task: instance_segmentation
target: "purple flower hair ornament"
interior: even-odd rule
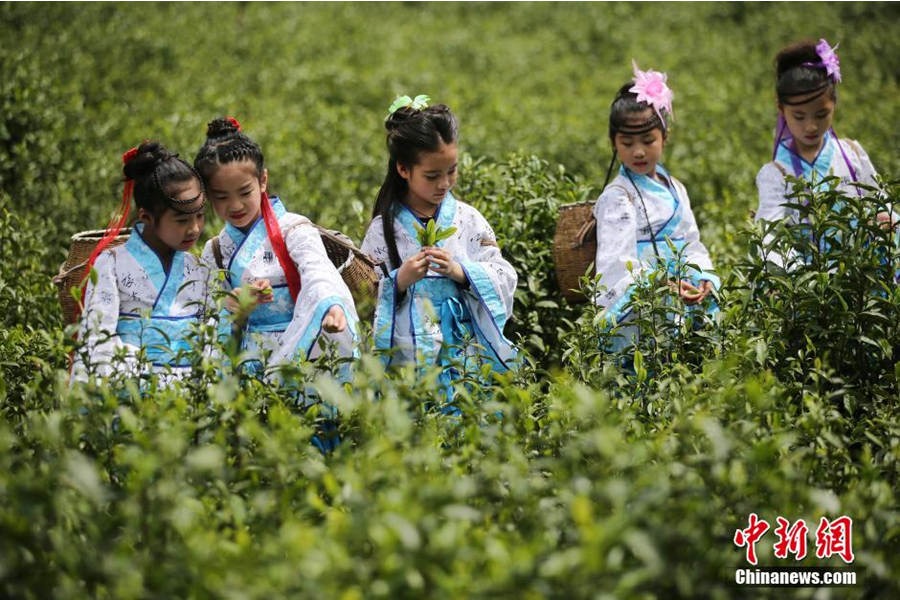
[[[661,121],[665,122],[661,110],[665,109],[670,116],[672,112],[672,105],[673,93],[666,83],[667,74],[652,70],[642,71],[638,68],[637,63],[633,59],[633,66],[635,81],[635,85],[629,89],[629,92],[636,93],[638,102],[645,102],[653,108]]]
[[[839,61],[836,51],[839,45],[838,43],[832,48],[825,39],[820,39],[816,47],[816,51],[820,59],[820,63],[802,63],[806,66],[821,67],[825,68],[828,76],[836,83],[841,81],[841,77]]]

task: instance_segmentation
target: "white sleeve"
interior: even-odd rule
[[[312,224],[303,224],[292,228],[287,234],[285,241],[290,257],[298,269],[301,280],[301,289],[294,306],[292,320],[282,336],[281,346],[272,356],[272,364],[278,364],[293,361],[299,352],[307,353],[321,331],[321,323],[330,308],[337,305],[344,311],[348,326],[342,334],[333,334],[351,352],[358,319],[353,299],[349,289],[328,256],[318,231]]]
[[[467,249],[470,260],[480,265],[488,276],[496,294],[503,303],[507,318],[512,312],[516,287],[518,279],[517,273],[510,263],[504,258],[496,241],[496,235],[486,219],[476,210],[472,207],[472,231],[468,234]]]
[[[877,187],[877,180],[876,182],[877,173],[868,155],[861,145],[856,140],[846,140],[850,149],[849,157],[854,166],[857,170],[857,177],[859,182],[870,186]]]
[[[783,205],[787,200],[788,187],[784,174],[772,163],[768,163],[761,168],[756,177],[756,184],[759,196],[759,204],[755,216],[755,220],[779,221],[791,215],[791,210]]]
[[[695,219],[687,192],[683,185],[683,183],[673,180],[678,189],[683,203],[681,207],[682,213],[682,222],[685,228],[685,260],[690,264],[696,265],[701,271],[697,278],[711,281],[717,289],[720,285],[720,280],[714,273],[714,268],[707,249],[701,240],[698,226]]]
[[[384,237],[381,216],[376,216],[370,223],[360,249],[364,253],[371,257],[377,263],[383,263],[389,272],[390,271],[389,256],[386,243]],[[376,266],[375,271],[380,280],[384,275],[384,271],[380,266]]]
[[[756,178],[756,183],[759,195],[759,205],[755,217],[756,221],[777,222],[786,219],[797,220],[796,211],[784,205],[788,200],[786,195],[790,192],[785,175],[779,169],[774,162],[769,162],[761,168]],[[765,259],[780,267],[785,268],[794,262],[798,256],[796,252],[791,250],[786,258],[774,250],[765,255]],[[763,246],[768,247],[774,239],[772,234],[766,234],[763,239]]]
[[[643,269],[637,254],[637,232],[638,228],[637,215],[634,205],[624,190],[618,187],[608,187],[601,195],[595,205],[593,213],[597,222],[597,231],[596,272],[600,277],[600,284],[606,288],[606,292],[601,292],[596,299],[597,303],[608,309],[624,297],[629,287],[634,284],[635,278]]]
[[[104,376],[110,375],[112,371],[111,360],[117,349],[124,346],[117,334],[120,303],[116,267],[115,250],[101,252],[94,264],[97,276],[95,285],[89,278],[85,292],[84,307],[81,318],[80,336],[84,344],[83,352],[88,364],[83,363],[81,355],[75,362],[72,376],[77,380],[85,380],[89,371]]]

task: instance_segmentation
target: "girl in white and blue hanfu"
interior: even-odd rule
[[[452,404],[452,381],[462,374],[458,371],[477,372],[485,361],[500,373],[517,367],[517,350],[502,332],[512,313],[517,273],[503,257],[491,227],[475,208],[457,199],[450,191],[456,181],[457,155],[457,120],[445,105],[416,105],[410,101],[393,106],[386,123],[390,156],[387,177],[379,193],[373,217],[361,248],[380,263],[380,280],[373,332],[376,349],[382,350],[386,365],[413,364],[442,367],[441,387],[447,401],[441,411],[457,415],[459,409]],[[419,239],[427,229],[431,220],[437,240]]]
[[[126,193],[118,225],[112,225],[87,264],[96,271],[94,281],[88,280],[84,297],[80,334],[84,345],[74,364],[73,378],[83,380],[91,373],[107,377],[116,372],[135,377],[147,372],[159,374],[166,381],[183,377],[189,370],[193,354],[200,352],[192,331],[199,322],[206,302],[208,271],[189,250],[197,240],[203,227],[205,198],[200,180],[192,167],[153,141],[125,154]],[[124,244],[111,248],[106,247],[119,231],[127,216],[132,188],[141,218]],[[124,361],[113,360],[118,353]]]
[[[233,290],[263,281],[268,283],[271,295],[248,315],[243,332],[243,347],[254,356],[260,356],[265,352],[271,353],[269,361],[273,366],[303,359],[315,360],[321,353],[319,338],[323,333],[323,323],[331,308],[340,307],[348,323],[342,331],[328,334],[328,339],[338,345],[339,353],[345,356],[353,355],[355,348],[356,311],[349,289],[329,259],[318,230],[306,217],[287,212],[279,197],[263,198],[268,203],[279,225],[290,260],[298,268],[300,289],[295,302],[285,272],[275,254],[262,216],[258,217],[245,232],[228,222],[222,232],[205,246],[202,261],[217,270],[219,261],[226,272],[224,290]],[[217,259],[214,247],[217,243],[221,258]]]
[[[320,339],[334,346],[339,357],[356,357],[358,316],[350,291],[328,256],[317,229],[306,217],[288,212],[278,196],[268,197],[266,171],[260,146],[244,134],[235,119],[215,119],[209,126],[206,141],[195,159],[195,166],[202,176],[215,211],[226,223],[222,232],[206,244],[202,258],[215,274],[224,271],[224,292],[233,292],[245,287],[254,294],[255,302],[252,312],[238,317],[243,349],[249,354],[248,367],[256,373],[266,355],[269,365],[276,367],[318,358],[321,354]],[[345,361],[336,376],[343,380],[349,379],[351,362]],[[236,311],[235,303],[225,304]]]
[[[777,71],[778,122],[772,161],[761,167],[756,179],[760,203],[755,216],[756,220],[799,222],[799,211],[784,205],[789,202],[794,187],[788,180],[788,175],[803,180],[813,189],[820,189],[829,177],[839,177],[836,188],[846,194],[863,196],[869,193],[857,184],[878,187],[877,174],[866,152],[858,142],[848,139],[839,139],[831,126],[837,99],[835,86],[841,80],[837,55],[824,39],[816,45],[810,42],[792,45],[781,51],[776,59]],[[789,270],[793,263],[803,258],[792,252],[786,257],[771,251],[766,259]],[[897,217],[886,210],[878,215],[878,220],[897,222]],[[764,245],[773,238],[770,233],[764,240]]]
[[[614,148],[613,160],[610,165],[610,174],[617,158],[622,161],[617,176],[605,186],[594,207],[597,230],[596,272],[600,277],[601,290],[595,300],[604,310],[609,326],[621,325],[630,319],[632,294],[646,272],[662,267],[668,274],[670,285],[687,308],[688,315],[700,311],[713,315],[719,310],[713,299],[703,302],[720,284],[708,252],[702,242],[685,187],[660,164],[667,137],[667,120],[671,112],[671,92],[665,84],[666,75],[653,71],[641,72],[635,64],[635,80],[621,87],[611,107],[609,136]],[[635,341],[635,327],[620,327],[607,350],[616,352]]]

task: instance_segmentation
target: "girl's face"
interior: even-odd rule
[[[261,197],[267,188],[267,170],[264,170],[261,178],[257,173],[256,164],[250,160],[232,162],[219,166],[209,181],[208,192],[216,214],[236,228],[242,229],[255,222],[260,214]]]
[[[405,203],[413,209],[423,213],[433,213],[440,204],[447,192],[453,188],[457,180],[458,149],[455,142],[448,144],[442,143],[439,149],[433,152],[426,152],[421,155],[418,162],[410,168],[400,164],[396,165],[398,172],[408,183],[409,192]]]
[[[666,138],[660,128],[655,128],[644,133],[634,134],[616,133],[614,139],[614,145],[618,156],[625,167],[635,173],[654,177],[656,173],[656,167],[662,156]],[[652,109],[648,108],[643,111],[634,113],[628,117],[627,124],[637,126],[644,123],[652,117]]]
[[[145,223],[144,236],[150,245],[158,251],[169,250],[187,251],[195,244],[203,229],[204,223],[204,210],[199,210],[203,205],[204,199],[199,180],[193,178],[188,181],[173,183],[166,190],[167,195],[176,200],[183,201],[193,200],[194,201],[179,207],[192,214],[186,214],[168,207],[157,219],[142,208],[139,214],[140,219]]]
[[[835,108],[835,102],[830,93],[826,93],[810,101],[800,104],[778,104],[778,110],[785,120],[788,128],[795,142],[797,150],[802,154],[810,154],[815,155],[821,148],[825,134],[831,127]],[[788,98],[790,102],[803,101],[802,95]]]

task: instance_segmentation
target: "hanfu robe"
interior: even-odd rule
[[[73,379],[86,380],[88,369],[99,375],[108,376],[124,367],[126,374],[136,376],[141,372],[137,354],[143,348],[151,371],[169,380],[182,377],[189,370],[191,353],[202,351],[191,338],[191,328],[199,323],[207,297],[208,271],[192,253],[174,251],[170,268],[166,272],[159,257],[142,238],[144,223],[137,223],[125,244],[103,251],[93,264],[97,274],[96,284],[89,282],[86,287],[80,334],[86,354],[87,364],[78,355],[73,370]],[[111,359],[122,348],[127,356],[124,365]]]
[[[601,276],[600,283],[605,289],[594,301],[605,309],[604,313],[618,324],[626,323],[631,313],[630,300],[642,274],[663,265],[673,279],[687,280],[696,287],[704,280],[710,281],[716,290],[720,287],[720,279],[714,272],[709,254],[702,242],[687,192],[682,183],[670,175],[661,164],[655,169],[664,182],[620,168],[618,174],[603,191],[595,204],[593,212],[597,225],[596,273]],[[633,340],[634,329],[625,327],[609,350],[620,349]],[[703,301],[709,313],[719,310],[713,301]],[[680,264],[670,247],[667,238],[682,257]],[[702,310],[699,305],[687,307],[689,311]],[[700,270],[688,266],[696,265]]]
[[[337,345],[338,355],[346,357],[355,356],[358,320],[356,309],[349,289],[328,257],[319,232],[307,218],[287,211],[278,196],[269,198],[290,256],[297,268],[301,279],[301,288],[295,303],[290,291],[285,274],[269,239],[264,221],[261,216],[244,232],[228,223],[218,237],[223,266],[226,271],[225,290],[229,291],[268,278],[273,290],[273,301],[256,307],[248,318],[243,331],[243,349],[250,353],[251,358],[261,359],[264,352],[271,352],[268,361],[270,365],[290,364],[305,358],[311,360],[322,354],[318,341],[321,336]],[[327,333],[322,331],[322,321],[333,306],[341,307],[348,325],[342,333]],[[213,240],[209,240],[204,248],[202,259],[216,274],[218,266],[213,247]]]
[[[787,180],[787,175],[792,175],[818,186],[824,177],[837,176],[841,180],[836,188],[846,194],[866,193],[853,184],[858,183],[876,186],[876,172],[865,150],[855,140],[845,139],[839,141],[829,130],[825,136],[822,147],[811,164],[791,150],[790,138],[780,141],[776,149],[775,159],[762,167],[755,179],[759,194],[759,204],[755,219],[769,221],[788,219],[794,223],[800,222],[797,210],[784,206],[794,188]],[[793,253],[786,258],[772,251],[766,258],[778,266],[786,267],[798,257]],[[764,244],[768,244],[773,237],[770,233],[764,239]]]
[[[450,252],[465,272],[466,284],[460,284],[447,277],[428,270],[425,277],[401,293],[397,286],[398,265],[390,264],[381,216],[374,217],[360,248],[381,264],[379,284],[373,331],[376,349],[393,351],[384,355],[384,363],[401,364],[438,365],[444,367],[442,378],[443,391],[449,396],[451,381],[460,374],[454,368],[463,362],[472,365],[480,360],[488,361],[494,370],[501,372],[517,367],[517,349],[504,335],[503,330],[512,313],[517,274],[511,265],[503,258],[492,229],[476,208],[458,200],[448,191],[434,217],[436,227],[443,229],[455,227],[457,232],[435,245]],[[403,203],[395,203],[393,208],[395,239],[401,263],[421,250],[416,231],[417,218]]]

